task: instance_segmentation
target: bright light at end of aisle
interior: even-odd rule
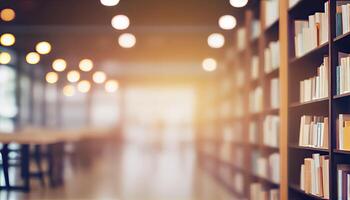
[[[81,71],[88,72],[92,70],[93,68],[93,64],[92,60],[88,59],[84,59],[80,61],[79,64],[79,68]]]
[[[217,48],[215,49],[222,48],[224,46],[225,42],[225,38],[222,34],[218,33],[214,33],[212,34],[208,37],[208,41],[207,41],[209,46],[212,48]]]
[[[127,33],[123,33],[125,34],[120,35],[118,39],[118,41],[119,45],[123,48],[131,48],[135,46],[136,42],[136,38],[133,34]]]
[[[38,53],[44,55],[48,54],[50,53],[52,48],[50,43],[45,41],[41,41],[43,42],[39,42],[36,46],[35,48]]]
[[[248,2],[248,0],[230,0],[230,4],[234,7],[239,8],[246,6]]]
[[[83,80],[79,82],[77,86],[79,92],[84,93],[90,92],[89,91],[91,87],[91,86],[90,82],[86,80]]]
[[[12,59],[11,55],[7,52],[0,52],[0,64],[1,64],[5,65],[10,63]]]
[[[1,10],[0,15],[1,20],[8,22],[14,20],[16,15],[14,10],[10,8],[6,8],[6,9]]]
[[[111,23],[113,27],[114,28],[118,30],[124,30],[128,28],[130,24],[130,22],[129,18],[125,15],[118,15],[114,17],[113,16]]]
[[[67,86],[64,86],[63,90],[63,94],[68,97],[74,96],[75,92],[75,90],[74,86],[70,85],[65,85]]]
[[[121,1],[119,0],[100,0],[101,4],[105,6],[115,6]]]
[[[119,87],[119,83],[115,80],[108,80],[105,84],[105,88],[106,92],[111,93],[113,93],[117,91]]]
[[[106,80],[106,75],[105,73],[101,71],[98,71],[94,73],[93,76],[93,81],[98,84],[101,84],[105,82]]]
[[[69,71],[67,75],[67,80],[72,83],[78,82],[80,79],[80,73],[78,71],[74,70],[70,71]]]
[[[16,40],[14,35],[9,33],[4,33],[6,34],[2,34],[0,38],[0,41],[1,45],[6,46],[11,46],[15,44],[15,40]]]
[[[217,68],[217,63],[215,59],[211,58],[207,58],[203,60],[202,64],[202,68],[206,71],[211,72],[216,70]]]
[[[58,72],[62,72],[66,69],[67,65],[66,61],[63,59],[57,59],[53,61],[52,66],[53,69]]]
[[[50,72],[46,74],[46,81],[51,84],[53,84],[57,82],[58,80],[58,74],[55,72]]]
[[[225,30],[231,30],[235,28],[237,24],[236,18],[233,16],[229,15],[225,15],[221,17],[220,16],[219,23],[220,28],[224,29]]]
[[[31,53],[28,53],[26,57],[26,62],[29,64],[33,64],[31,65],[38,64],[40,61],[40,55],[38,53],[34,52],[29,52]]]

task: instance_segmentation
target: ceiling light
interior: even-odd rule
[[[86,80],[83,80],[79,82],[77,86],[79,92],[84,93],[90,92],[89,91],[91,87],[91,86],[90,82]]]
[[[248,0],[230,0],[230,4],[234,7],[239,8],[246,6],[248,2]]]
[[[58,74],[55,72],[50,72],[46,74],[46,81],[51,84],[53,84],[57,82],[58,80]]]
[[[104,83],[106,79],[106,75],[105,73],[101,71],[98,71],[94,73],[93,76],[93,81],[98,84],[100,84]]]
[[[16,40],[14,35],[9,33],[4,33],[6,34],[1,35],[0,40],[1,45],[6,46],[10,46],[14,45],[15,41]]]
[[[211,58],[207,58],[203,60],[202,64],[202,68],[206,71],[210,72],[215,71],[217,67],[217,63],[215,59]]]
[[[208,45],[212,48],[219,48],[223,47],[225,43],[225,39],[223,35],[219,33],[215,33],[211,34],[208,38]]]
[[[72,83],[78,82],[80,79],[80,73],[78,71],[74,70],[73,70],[69,72],[68,72],[67,76],[67,80]]]
[[[233,16],[229,15],[225,15],[221,17],[220,17],[219,21],[219,25],[222,29],[227,30],[231,30],[235,28],[237,24],[236,18]]]
[[[93,66],[93,62],[89,59],[84,59],[80,61],[79,66],[80,70],[86,72],[88,72],[92,70]]]
[[[0,64],[1,64],[5,65],[10,63],[12,59],[10,54],[7,52],[0,52]]]
[[[100,0],[101,4],[105,6],[115,6],[121,1],[119,0]]]
[[[4,21],[8,22],[14,20],[15,16],[16,15],[14,10],[10,8],[5,8],[7,9],[3,9],[0,13],[0,18]]]
[[[34,64],[32,65],[39,63],[40,61],[40,55],[38,53],[34,52],[31,52],[27,54],[26,59],[27,63],[30,64]]]
[[[119,45],[123,48],[131,48],[135,46],[136,42],[136,38],[133,34],[127,33],[123,33],[125,34],[120,35],[118,39],[118,41]]]
[[[106,92],[111,93],[113,93],[117,91],[119,87],[119,83],[115,80],[108,80],[105,84],[105,88]]]
[[[67,86],[64,86],[63,90],[63,94],[68,97],[74,96],[75,92],[75,90],[74,86],[70,85],[65,85]]]
[[[39,42],[36,46],[36,51],[41,54],[44,55],[45,55],[51,52],[51,44],[45,41],[41,42]]]
[[[130,21],[128,17],[124,15],[118,15],[114,17],[113,16],[111,23],[114,28],[118,30],[124,30],[128,28],[130,24]]]
[[[67,65],[66,61],[62,59],[57,59],[53,61],[52,66],[53,69],[58,72],[62,72],[66,69]]]

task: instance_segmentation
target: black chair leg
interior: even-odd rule
[[[44,172],[42,166],[42,155],[41,146],[39,145],[35,145],[34,155],[35,161],[38,171],[38,176],[39,176],[42,187],[45,187],[45,179]]]
[[[9,159],[8,155],[9,151],[8,146],[7,144],[4,144],[2,149],[1,151],[3,166],[3,170],[5,182],[5,187],[8,191],[10,189],[9,174]]]

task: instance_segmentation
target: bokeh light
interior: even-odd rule
[[[1,20],[8,22],[14,20],[16,15],[14,10],[10,8],[6,8],[6,9],[1,10],[0,15]]]
[[[79,64],[79,68],[81,71],[88,72],[92,70],[94,65],[93,64],[92,60],[88,59],[84,59],[80,61]]]
[[[219,23],[220,28],[224,29],[225,30],[231,30],[235,28],[237,24],[237,21],[235,17],[230,15],[225,15],[221,17],[220,16]]]
[[[45,75],[47,76],[45,77],[47,82],[51,84],[53,84],[57,82],[58,80],[58,74],[55,72],[49,72]]]
[[[39,42],[36,46],[35,48],[38,53],[44,55],[49,54],[51,52],[51,48],[52,48],[50,43],[45,41],[41,42]]]
[[[118,15],[114,17],[113,16],[111,23],[113,27],[114,28],[118,30],[124,30],[128,28],[130,24],[130,22],[129,18],[125,15]]]
[[[125,34],[120,35],[118,41],[119,45],[123,48],[131,48],[135,46],[136,42],[136,38],[133,34],[127,33],[123,33]]]
[[[73,85],[67,85],[63,87],[63,94],[68,97],[74,96],[75,92],[75,89]]]
[[[4,33],[6,34],[2,34],[0,38],[0,41],[1,45],[6,46],[10,46],[14,45],[16,40],[14,35],[9,33]]]
[[[83,80],[79,82],[77,86],[79,92],[84,93],[86,93],[90,91],[91,86],[90,82],[86,80]]]
[[[5,52],[0,52],[0,64],[4,64],[5,65],[10,63],[12,59],[11,55],[9,54],[11,53]]]
[[[26,62],[29,64],[33,64],[31,65],[38,64],[40,61],[40,55],[38,53],[34,52],[29,52],[31,53],[28,53],[26,57]]]
[[[217,61],[215,59],[211,58],[207,58],[203,60],[202,64],[202,68],[206,71],[211,72],[216,70],[217,66]]]
[[[80,73],[78,71],[74,70],[70,71],[69,71],[67,75],[67,80],[72,83],[78,82],[80,79]]]
[[[94,73],[93,76],[93,81],[98,84],[101,84],[105,82],[107,77],[106,78],[106,74],[105,73],[101,71],[98,71]]]
[[[105,84],[105,88],[106,92],[111,93],[113,93],[117,91],[119,87],[119,83],[115,80],[108,80]]]
[[[208,38],[208,45],[212,48],[222,48],[224,46],[225,42],[225,38],[222,34],[218,33],[215,33],[211,34]]]
[[[57,59],[53,61],[52,66],[53,69],[58,72],[62,72],[66,69],[67,65],[66,61],[63,59]]]

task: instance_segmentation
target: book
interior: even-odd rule
[[[280,51],[280,46],[279,41],[273,41],[269,43],[267,48],[265,48],[264,53],[264,69],[265,73],[269,73],[274,70],[279,68],[280,62],[280,55],[279,57]]]
[[[270,106],[272,109],[279,108],[280,104],[280,97],[279,84],[279,78],[272,78],[270,82]]]
[[[254,89],[254,90],[250,92],[249,97],[249,109],[250,113],[258,113],[262,111],[263,107],[263,90],[261,86],[259,86]]]
[[[280,119],[278,115],[267,115],[264,120],[263,125],[263,144],[267,146],[274,147],[279,147],[279,135]]]
[[[350,165],[342,164],[341,164],[337,166],[337,186],[338,200],[348,200],[350,197],[349,195],[348,197],[348,188],[349,186],[348,177],[350,173]]]
[[[329,121],[327,117],[317,116],[311,116],[303,115],[300,120],[299,137],[299,146],[301,146],[319,148],[327,149],[329,144]]]
[[[255,55],[252,57],[251,68],[251,79],[254,80],[258,79],[259,75],[259,57]]]
[[[268,0],[270,1],[266,1],[264,5],[265,5],[265,26],[263,27],[267,28],[272,25],[272,24],[278,20],[279,16],[279,0]]]
[[[337,123],[338,128],[337,135],[338,145],[338,149],[341,150],[350,150],[350,144],[349,138],[350,130],[349,125],[350,127],[350,114],[339,114],[338,121],[338,125]]]

